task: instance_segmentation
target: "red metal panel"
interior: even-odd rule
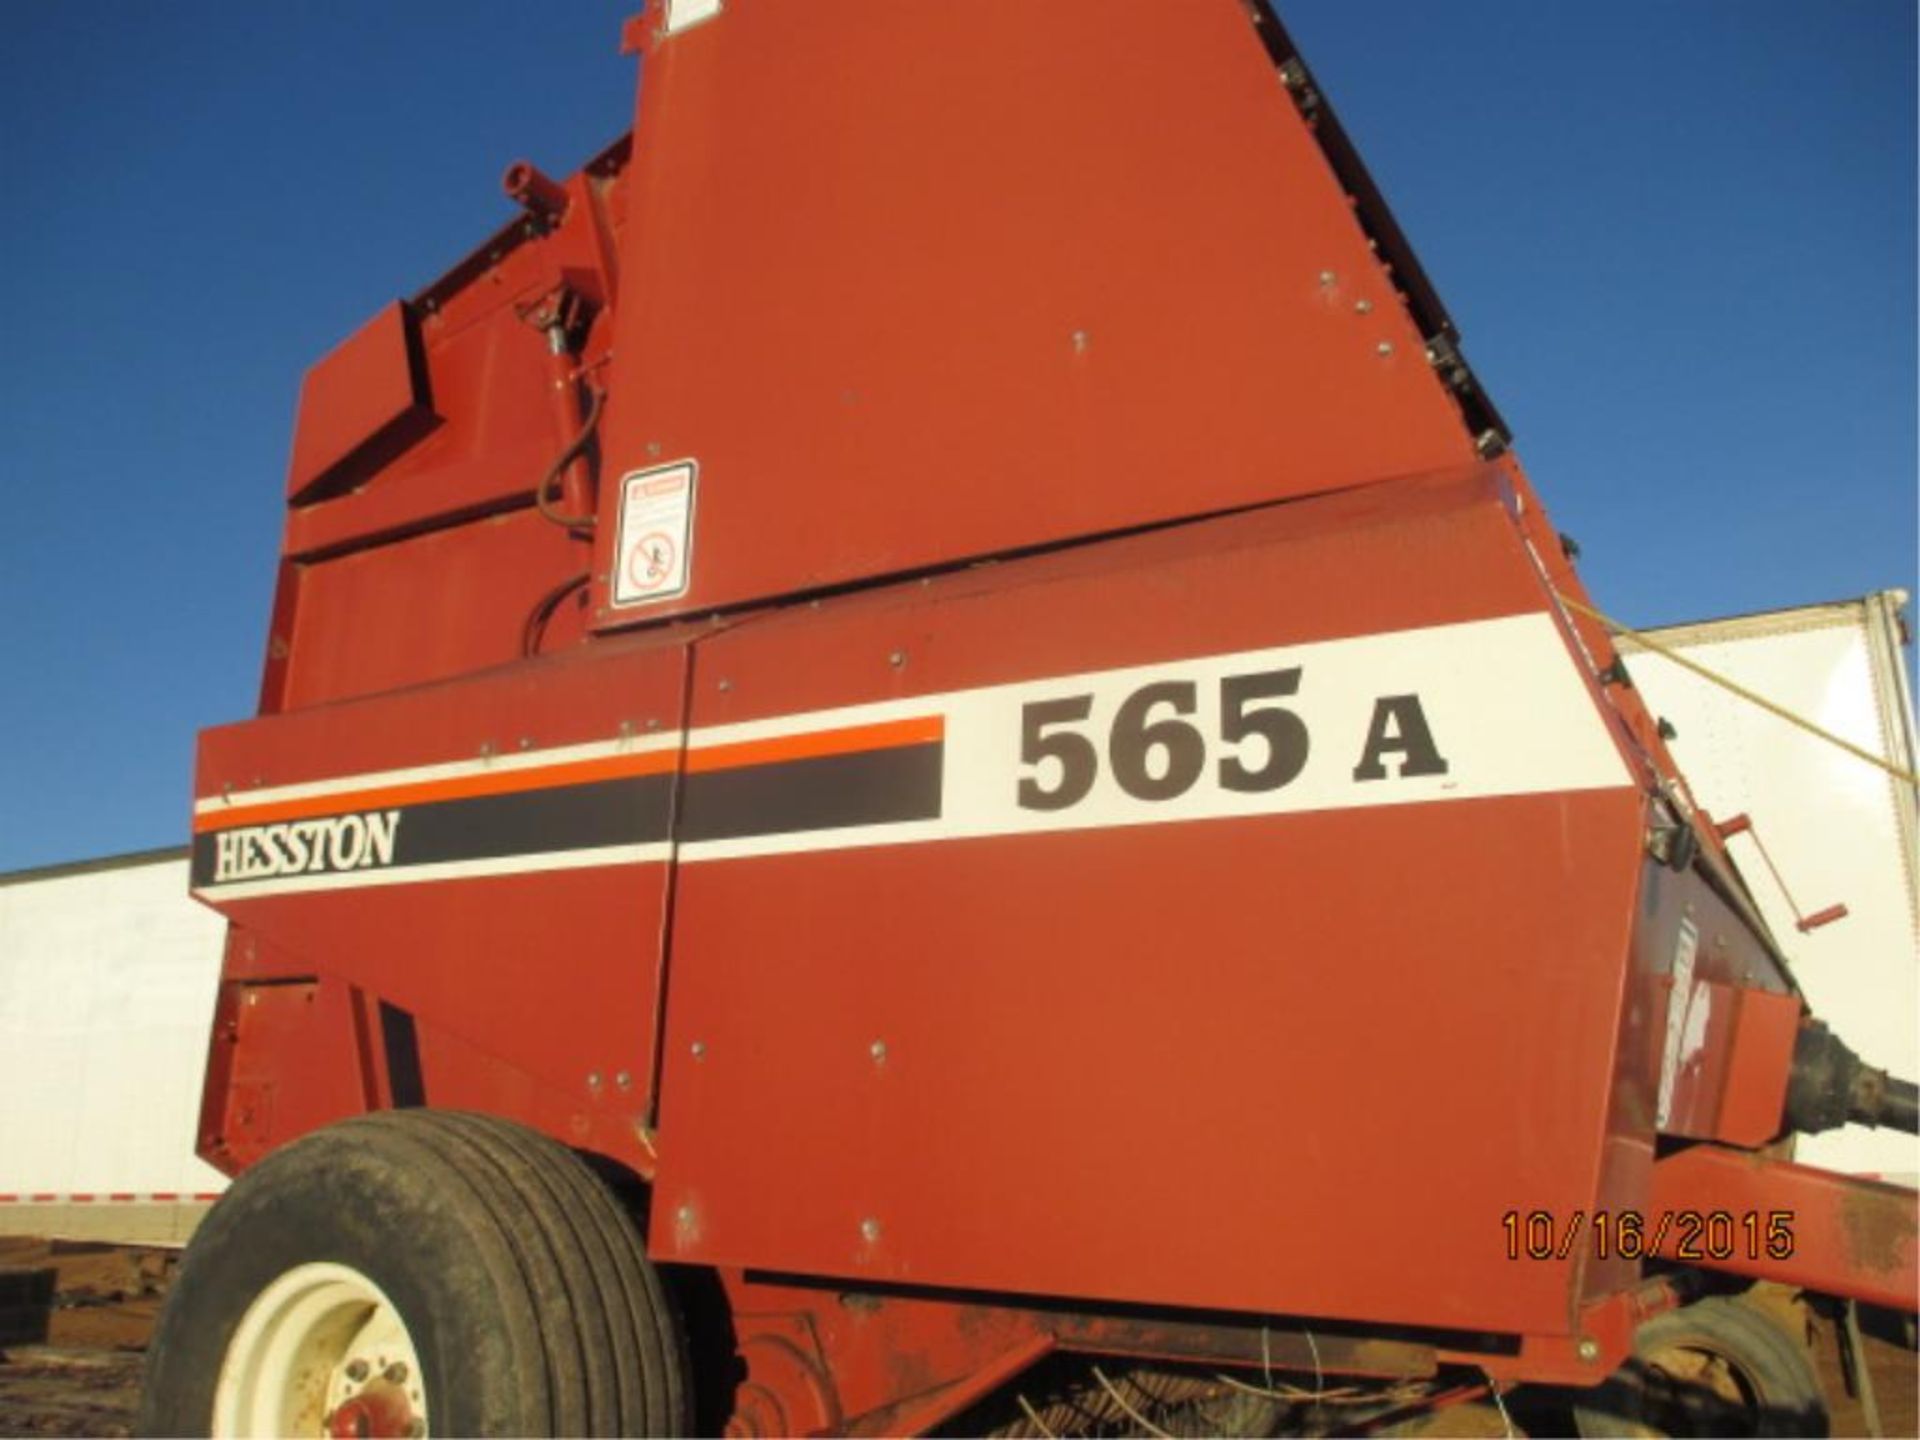
[[[410,354],[409,321],[403,303],[395,301],[309,370],[302,387],[287,489],[289,500],[299,501],[352,453],[394,427],[431,421],[426,397],[420,390]]]
[[[1640,796],[1617,789],[681,863],[653,1239],[659,1255],[882,1280],[1553,1334],[1570,1324],[1576,1261],[1510,1262],[1500,1217],[1515,1206],[1590,1209],[1598,1192],[1641,849]],[[1543,599],[1498,496],[1479,484],[1434,482],[1270,512],[770,619],[698,645],[694,725],[1125,664],[1497,615]]]
[[[1738,991],[1737,1023],[1727,1070],[1715,1138],[1734,1145],[1757,1148],[1778,1139],[1784,1127],[1785,1095],[1799,1029],[1806,1009],[1797,995],[1767,993],[1752,989]]]
[[[203,1116],[203,1125],[217,1122],[218,1158],[227,1169],[251,1163],[286,1139],[362,1111],[370,1099],[363,1082],[363,1045],[355,1030],[348,987],[333,981],[298,980],[273,983],[240,983],[223,986],[213,1044],[219,1056],[221,1107]],[[326,1063],[307,1066],[288,1065],[290,1057],[304,1054],[326,1057]]]
[[[584,556],[566,532],[527,509],[477,524],[435,531],[300,568],[284,703],[290,709],[449,677],[521,659],[534,607],[571,565],[584,566]],[[582,618],[574,608],[555,614],[551,642],[578,637]]]
[[[519,836],[533,852],[522,871],[224,898],[217,887],[201,893],[260,942],[228,957],[227,974],[257,978],[316,974],[400,1007],[416,1018],[426,1102],[509,1113],[648,1172],[654,1161],[637,1129],[650,1110],[667,882],[666,858],[541,871],[543,834]],[[674,732],[680,726],[686,647],[678,635],[658,634],[471,678],[229,726],[203,735],[196,792],[203,800],[272,787]],[[354,1062],[336,1047],[277,1045],[251,1062],[284,1073],[290,1087]],[[280,1126],[270,1138],[282,1143],[305,1128]],[[365,808],[350,797],[335,808]]]
[[[622,294],[606,452],[608,476],[688,456],[701,465],[694,582],[684,598],[610,617],[706,608],[1021,546],[1463,463],[1474,453],[1458,411],[1430,370],[1418,333],[1256,35],[1246,6],[1196,3],[1155,9],[1149,24],[1120,23],[1104,0],[936,5],[850,0],[832,5],[731,5],[713,21],[646,43],[622,269],[645,279]],[[597,572],[613,570],[611,516],[604,512]]]

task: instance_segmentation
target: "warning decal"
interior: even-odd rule
[[[693,513],[697,463],[685,460],[628,475],[623,480],[612,595],[614,606],[640,605],[683,595],[689,587]]]

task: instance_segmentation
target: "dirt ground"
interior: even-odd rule
[[[137,1405],[145,1347],[176,1260],[174,1252],[0,1237],[0,1269],[55,1270],[55,1297],[43,1344],[8,1344],[0,1354],[0,1436],[129,1436]]]
[[[131,1435],[137,1407],[145,1347],[177,1259],[177,1252],[86,1243],[0,1238],[0,1269],[55,1270],[55,1294],[44,1343],[10,1344],[0,1350],[0,1436],[59,1437]],[[1864,1342],[1883,1436],[1920,1435],[1920,1369],[1908,1320],[1884,1316],[1868,1320]],[[1831,1406],[1834,1436],[1869,1434],[1860,1397],[1848,1389],[1836,1323],[1794,1303],[1789,1291],[1751,1296],[1805,1339]],[[1436,1418],[1417,1433],[1457,1435],[1502,1434],[1508,1422],[1485,1407],[1470,1407]]]

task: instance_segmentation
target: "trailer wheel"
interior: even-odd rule
[[[1634,1358],[1574,1406],[1575,1429],[1581,1436],[1827,1436],[1830,1418],[1818,1378],[1806,1353],[1784,1329],[1756,1308],[1725,1297],[1712,1297],[1653,1318],[1636,1333]]]
[[[237,1181],[195,1233],[149,1349],[138,1433],[150,1435],[659,1435],[684,1433],[689,1422],[686,1364],[678,1323],[629,1215],[581,1158],[530,1130],[489,1116],[413,1110],[356,1118],[314,1133],[267,1157]]]

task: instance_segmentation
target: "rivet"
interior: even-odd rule
[[[722,678],[717,681],[717,689],[723,693],[730,691],[732,687],[730,679]]]
[[[894,650],[889,655],[888,660],[891,667],[898,668],[902,667],[906,661],[906,653],[901,650]]]
[[[870,1054],[875,1063],[883,1063],[887,1060],[888,1049],[884,1041],[875,1039],[870,1046]]]
[[[676,1222],[683,1227],[693,1226],[696,1216],[695,1208],[690,1204],[681,1204],[676,1211]]]
[[[518,739],[517,743],[520,750],[525,751],[531,748],[533,743],[530,737],[523,736]]]
[[[706,1052],[706,1047],[705,1042],[697,1040],[690,1045],[690,1051],[693,1058],[697,1060],[703,1058]]]
[[[863,1238],[870,1243],[877,1241],[881,1233],[881,1226],[877,1219],[868,1216],[860,1222],[860,1232]]]
[[[646,446],[646,450],[649,456],[658,457],[661,453],[661,445],[656,441],[649,441]]]
[[[1597,1361],[1600,1355],[1600,1348],[1597,1342],[1590,1338],[1582,1338],[1577,1345],[1577,1355],[1582,1362],[1591,1364]]]
[[[1383,357],[1391,356],[1394,352],[1394,348],[1391,342],[1387,341],[1381,341],[1376,347],[1377,353]]]
[[[1328,270],[1321,270],[1318,277],[1318,282],[1321,287],[1326,288],[1333,286],[1337,278],[1335,272]]]
[[[590,1090],[596,1091],[600,1089],[602,1084],[602,1077],[598,1071],[593,1071],[588,1074],[586,1080],[587,1085]]]
[[[1088,348],[1089,338],[1085,330],[1074,330],[1071,339],[1073,348],[1076,354],[1084,354]]]
[[[646,730],[650,732],[657,731],[660,727],[660,721],[654,717],[649,717],[645,723]]]
[[[1356,301],[1354,308],[1356,312],[1363,315],[1371,313],[1373,306],[1371,301],[1364,298]]]
[[[623,1091],[631,1090],[632,1078],[630,1072],[622,1070],[616,1073],[615,1081],[616,1087]]]

